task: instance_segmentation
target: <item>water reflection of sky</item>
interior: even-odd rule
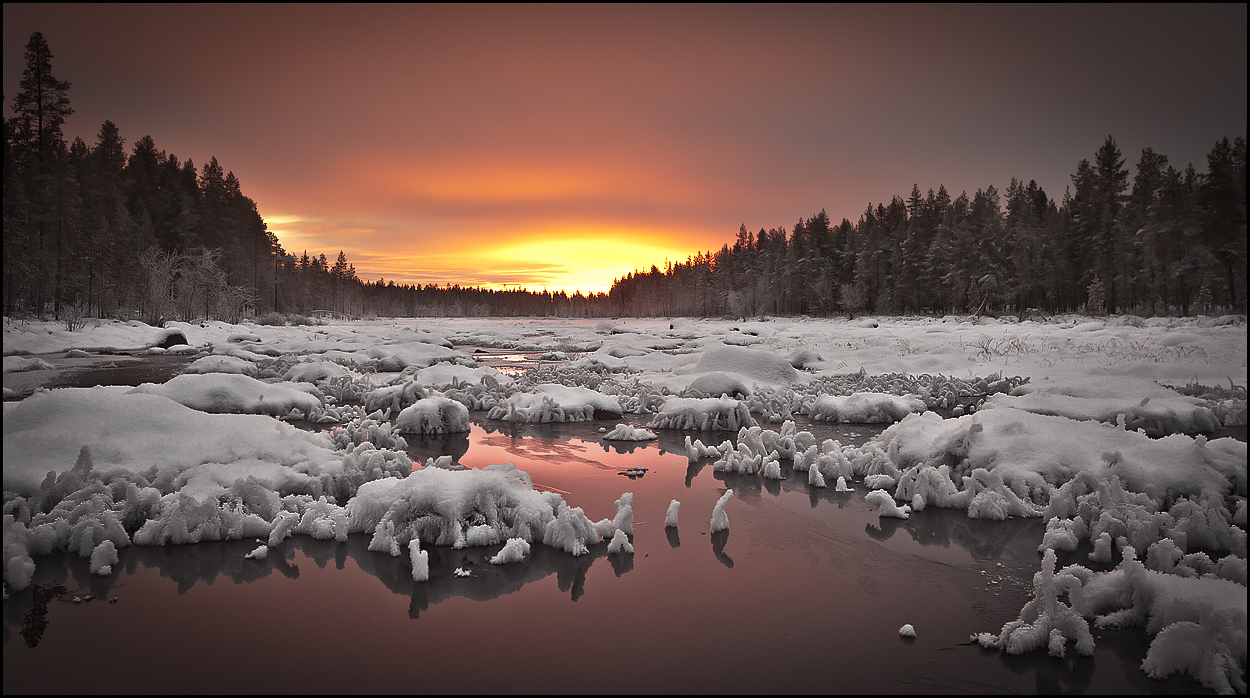
[[[355,534],[345,543],[292,537],[259,562],[244,558],[254,541],[124,549],[112,577],[89,576],[87,559],[61,553],[40,560],[34,584],[66,588],[61,596],[37,599],[32,589],[5,600],[5,692],[173,691],[178,692],[888,692],[1172,692],[1198,689],[1189,680],[1150,681],[1138,669],[1147,641],[1142,633],[1102,631],[1095,658],[1008,657],[966,644],[971,633],[998,630],[1027,600],[1043,526],[1038,521],[974,522],[960,512],[929,509],[905,521],[879,518],[867,510],[862,493],[810,489],[802,472],[779,481],[712,471],[710,458],[691,465],[684,454],[684,433],[660,431],[655,442],[604,442],[597,428],[614,424],[515,425],[478,419],[469,435],[411,440],[410,453],[451,454],[467,468],[511,461],[593,519],[610,517],[622,492],[634,492],[634,555],[607,555],[605,542],[579,558],[535,544],[526,563],[498,566],[486,562],[501,546],[455,550],[431,547],[431,580],[414,584],[407,559],[367,551],[368,536]],[[804,424],[819,437],[860,444],[880,428]],[[710,533],[710,510],[726,488],[734,488],[728,532]],[[662,526],[671,499],[682,501],[678,529]],[[904,622],[916,626],[917,639],[905,643],[896,632]],[[641,478],[619,474],[637,465],[649,468]],[[701,434],[703,441],[718,443],[730,434]],[[69,599],[90,594],[97,600],[76,604]]]

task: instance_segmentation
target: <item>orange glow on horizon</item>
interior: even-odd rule
[[[708,236],[700,231],[658,231],[646,226],[595,223],[542,225],[532,224],[525,229],[502,232],[488,227],[484,233],[472,225],[436,236],[439,242],[430,243],[428,234],[419,236],[386,226],[378,227],[324,217],[272,214],[264,218],[288,254],[324,254],[332,264],[341,248],[361,280],[374,281],[381,278],[403,284],[454,284],[499,289],[521,289],[592,293],[609,291],[614,280],[635,271],[664,266],[665,261],[680,262],[698,253]]]

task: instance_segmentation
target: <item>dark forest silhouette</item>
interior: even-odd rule
[[[47,41],[36,31],[26,46],[26,68],[4,129],[3,220],[3,300],[5,316],[56,317],[73,327],[87,317],[140,318],[155,325],[167,320],[274,318],[327,313],[342,316],[719,316],[873,314],[1133,313],[1142,315],[1246,312],[1246,139],[1220,139],[1208,154],[1206,172],[1177,168],[1149,148],[1142,151],[1131,183],[1124,158],[1110,135],[1092,159],[1081,161],[1059,204],[1032,181],[1013,180],[1002,195],[993,187],[953,197],[943,186],[867,207],[857,220],[834,223],[824,211],[786,227],[740,231],[731,245],[617,278],[609,292],[589,294],[362,281],[341,250],[333,264],[322,254],[287,254],[235,177],[213,158],[201,167],[160,150],[149,135],[133,143],[128,155],[120,129],[105,120],[94,143],[66,142],[61,127],[72,113],[69,82],[54,78]]]

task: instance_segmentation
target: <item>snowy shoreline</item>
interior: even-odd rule
[[[616,517],[595,522],[557,493],[536,491],[524,471],[499,467],[452,470],[451,460],[414,465],[404,451],[403,433],[438,434],[467,430],[469,411],[516,424],[623,418],[614,438],[643,438],[646,430],[721,429],[737,435],[718,444],[686,443],[690,461],[714,459],[713,469],[772,479],[806,471],[810,487],[833,487],[835,481],[867,484],[880,515],[904,518],[929,506],[962,509],[971,518],[1037,517],[1047,522],[1034,598],[1001,632],[976,635],[978,643],[1014,654],[1040,649],[1062,657],[1070,641],[1081,655],[1093,651],[1088,627],[1144,626],[1155,638],[1142,668],[1153,677],[1185,672],[1215,691],[1245,691],[1246,442],[1203,435],[1246,424],[1245,317],[1162,319],[1072,317],[1048,323],[947,319],[707,321],[684,320],[458,319],[380,320],[311,327],[171,323],[161,330],[136,323],[105,323],[70,334],[49,323],[4,321],[5,378],[27,370],[48,370],[35,355],[105,347],[156,347],[152,355],[184,351],[199,357],[176,379],[159,386],[56,389],[4,404],[4,574],[6,595],[29,586],[38,556],[61,550],[92,558],[93,572],[108,574],[119,547],[259,538],[274,546],[291,534],[341,540],[351,533],[371,534],[370,550],[411,558],[416,579],[423,546],[510,545],[508,561],[523,560],[532,543],[578,555],[602,541],[621,551],[631,544],[632,497],[621,497]],[[817,440],[791,422],[795,415],[836,422],[896,423],[862,447]],[[551,355],[517,379],[483,366],[455,346],[481,346]],[[1054,550],[1070,552],[1092,543],[1091,564],[1055,569]],[[321,422],[323,433],[303,432],[274,418]],[[712,530],[729,525],[723,503],[712,514]],[[163,348],[175,329],[191,344]]]

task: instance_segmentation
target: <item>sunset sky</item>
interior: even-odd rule
[[[1111,134],[1131,166],[1148,145],[1182,168],[1191,161],[1200,171],[1215,140],[1244,136],[1247,117],[1247,5],[1195,6],[789,6],[32,5],[4,4],[3,95],[9,117],[31,31],[41,31],[51,47],[55,77],[72,82],[66,136],[93,144],[105,118],[117,124],[128,145],[149,134],[161,149],[201,165],[213,156],[237,177],[287,251],[346,255],[364,280],[605,291],[619,275],[731,242],[739,228],[786,227],[825,208],[833,220],[857,219],[868,204],[945,184],[953,195],[993,185],[1003,191],[1012,177],[1035,180],[1058,201],[1079,159],[1089,158]]]

